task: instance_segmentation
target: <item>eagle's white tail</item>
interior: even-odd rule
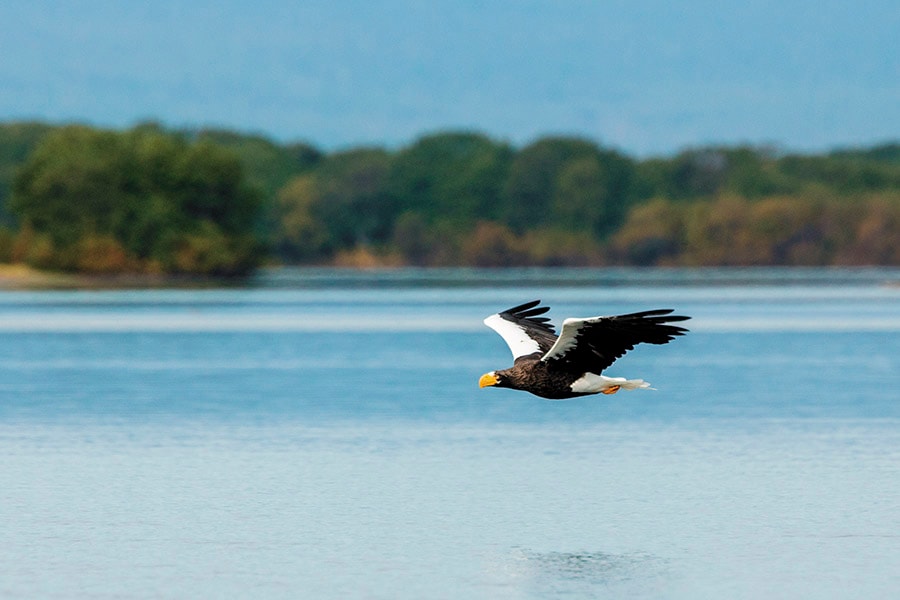
[[[642,379],[635,379],[631,380],[623,379],[621,383],[617,383],[616,385],[620,385],[622,389],[630,390],[639,389],[652,389],[650,383]],[[618,377],[613,379],[619,379]]]
[[[649,383],[641,379],[628,379],[617,377],[608,377],[591,373],[587,373],[571,384],[571,391],[578,393],[591,393],[604,392],[613,388],[630,390],[641,389],[652,389]]]

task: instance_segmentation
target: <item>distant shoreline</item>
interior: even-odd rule
[[[503,267],[484,268],[472,267],[361,266],[328,264],[299,266],[273,265],[261,268],[248,276],[231,278],[181,274],[143,274],[139,273],[95,274],[45,271],[22,264],[0,263],[0,291],[155,289],[176,288],[206,289],[243,287],[298,288],[329,287],[339,281],[354,287],[370,285],[381,287],[437,284],[506,287],[524,282],[538,282],[549,287],[572,285],[579,287],[590,285],[612,286],[653,283],[678,287],[698,285],[703,282],[727,286],[739,284],[780,285],[791,283],[838,285],[865,280],[885,288],[900,288],[900,266],[825,266],[821,267],[769,266],[736,267],[732,266],[672,267]]]
[[[108,275],[46,271],[34,268],[24,264],[10,264],[0,263],[0,290],[60,290],[181,287],[228,287],[245,282],[247,278],[219,278],[195,275],[148,274],[132,273],[108,274]]]

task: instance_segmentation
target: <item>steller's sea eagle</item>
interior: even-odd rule
[[[612,394],[623,388],[628,390],[651,387],[645,380],[607,377],[600,373],[639,343],[664,344],[689,330],[668,323],[687,320],[691,317],[672,315],[672,309],[651,310],[623,315],[565,319],[558,337],[547,317],[539,317],[550,309],[546,306],[538,306],[541,300],[535,300],[489,316],[483,322],[498,333],[510,348],[514,359],[513,367],[484,374],[479,381],[479,387],[495,386],[523,390],[547,399],[563,399],[599,393]]]

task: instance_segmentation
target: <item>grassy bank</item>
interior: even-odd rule
[[[36,289],[71,288],[80,287],[79,282],[80,276],[67,274],[55,273],[38,270],[23,264],[0,264],[0,289]]]

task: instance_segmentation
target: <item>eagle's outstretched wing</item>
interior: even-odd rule
[[[539,316],[547,312],[549,307],[539,307],[540,300],[536,300],[500,312],[485,319],[484,323],[498,333],[508,345],[512,353],[514,359],[538,353],[543,354],[550,350],[557,340],[555,331],[548,318]]]
[[[598,374],[639,343],[664,344],[687,332],[685,328],[667,324],[691,318],[672,314],[672,309],[661,309],[614,316],[583,318],[569,318],[565,320],[559,336],[540,360],[548,362],[548,367],[571,372]]]

